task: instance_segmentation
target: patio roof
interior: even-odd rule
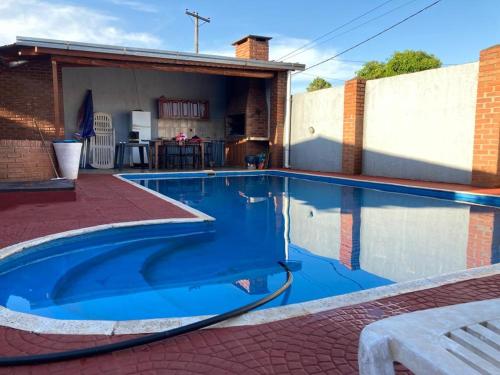
[[[16,43],[0,47],[0,55],[11,61],[39,56],[50,56],[59,61],[70,64],[104,66],[93,60],[83,60],[81,58],[105,60],[121,60],[124,64],[136,62],[155,64],[184,65],[206,66],[242,70],[276,72],[274,71],[304,70],[304,64],[257,60],[214,55],[139,48],[86,43],[26,37],[16,37]]]

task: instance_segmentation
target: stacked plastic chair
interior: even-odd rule
[[[98,169],[110,169],[114,167],[115,145],[115,132],[112,125],[112,118],[110,114],[100,112],[96,112],[94,115],[94,126],[95,136],[90,139],[90,159],[89,161],[91,166]]]

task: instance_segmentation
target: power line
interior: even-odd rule
[[[396,23],[375,34],[364,40],[350,47],[331,57],[321,61],[308,67],[304,71],[309,70],[324,63],[332,60],[339,56],[340,56],[381,35],[390,30],[405,22],[437,4],[443,0],[438,0],[421,9],[407,17]],[[297,72],[294,75],[302,73],[301,72]]]
[[[313,74],[305,73],[303,74],[312,77],[318,77],[330,80],[331,81],[335,81],[344,82],[348,79],[340,79],[326,76],[322,75],[321,76]]]
[[[352,23],[368,14],[369,14],[378,9],[382,7],[386,4],[395,0],[387,0],[381,4],[358,16],[337,27],[322,35],[305,44],[294,50],[279,58],[278,60],[281,60],[286,58],[290,55],[300,50],[321,39],[326,36],[327,36],[340,29]]]
[[[338,37],[349,33],[360,28],[365,25],[381,18],[402,8],[418,0],[410,0],[403,4],[384,13],[368,20],[345,31],[334,35],[327,39],[317,43],[315,43],[309,47],[291,55],[287,59],[297,56],[309,50],[318,45],[323,44],[334,39]]]

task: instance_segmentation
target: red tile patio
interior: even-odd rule
[[[11,193],[0,193],[0,248],[16,243],[47,235],[69,230],[110,223],[167,218],[188,218],[194,215],[108,174],[82,174],[77,182],[75,192]]]
[[[0,374],[228,374],[357,374],[357,345],[360,331],[366,324],[389,316],[422,309],[500,297],[500,274],[397,296],[311,315],[261,325],[207,330],[195,332],[170,340],[103,356],[33,367],[18,367],[0,368]],[[172,205],[109,175],[82,175],[78,182],[75,196],[59,195],[59,200],[54,202],[54,196],[31,196],[24,205],[12,197],[8,200],[14,203],[1,205],[0,247],[48,234],[78,228],[113,222],[175,217],[190,217],[191,215]],[[5,356],[58,351],[124,339],[131,336],[85,336],[36,334],[7,328],[0,328],[0,355]],[[399,366],[398,373],[408,372]]]
[[[0,374],[215,374],[357,374],[357,345],[360,331],[366,324],[390,316],[417,310],[473,301],[500,297],[500,275],[467,281],[315,314],[261,325],[218,329],[208,329],[192,333],[166,341],[98,357],[32,367],[20,367],[0,368]],[[5,355],[16,355],[64,350],[120,340],[128,337],[41,335],[0,327],[0,354]],[[398,373],[406,373],[400,366]]]
[[[329,176],[353,179],[396,184],[413,186],[424,187],[434,189],[440,189],[466,192],[491,195],[500,195],[500,188],[487,188],[475,187],[468,185],[448,183],[444,183],[425,181],[383,177],[378,177],[362,175],[347,175],[339,173],[329,172],[319,172],[299,170],[282,169],[284,170],[324,175]]]

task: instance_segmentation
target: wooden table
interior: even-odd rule
[[[149,143],[150,147],[149,148],[149,168],[152,169],[153,167],[152,163],[153,159],[154,159],[154,164],[155,169],[159,169],[159,153],[160,149],[170,144],[173,145],[178,145],[178,143],[174,141],[168,140],[157,139],[155,140],[150,140]],[[205,169],[205,144],[209,142],[203,141],[199,143],[195,142],[185,142],[186,145],[197,145],[200,147],[201,163],[201,169]],[[154,149],[154,158],[152,154]]]

